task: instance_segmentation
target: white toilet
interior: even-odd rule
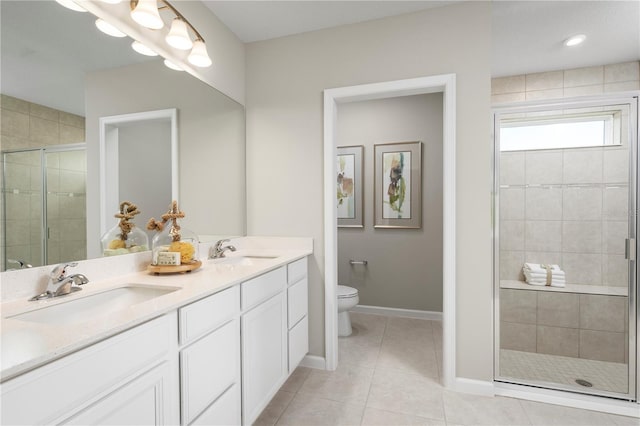
[[[359,303],[358,290],[349,286],[337,285],[338,313],[338,335],[341,337],[351,336],[352,332],[352,328],[349,314],[349,310],[356,306]]]

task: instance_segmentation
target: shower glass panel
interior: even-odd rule
[[[86,258],[86,155],[84,144],[80,144],[40,149],[3,152],[2,213],[2,269],[17,269],[25,265],[38,266]]]
[[[494,113],[495,161],[495,258],[496,334],[495,379],[499,381],[635,400],[636,336],[636,261],[637,97],[547,106],[500,108]]]

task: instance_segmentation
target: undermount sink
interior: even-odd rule
[[[65,302],[8,317],[17,320],[59,325],[72,324],[89,320],[93,318],[115,312],[167,294],[180,289],[176,287],[152,287],[128,285],[84,297],[73,298]]]

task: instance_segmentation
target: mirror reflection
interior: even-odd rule
[[[68,10],[51,1],[1,1],[1,90],[2,134],[0,142],[3,163],[0,232],[0,270],[19,268],[28,264],[35,266],[102,256],[100,235],[118,221],[111,216],[101,220],[101,188],[115,185],[130,198],[137,198],[136,191],[178,194],[181,207],[186,213],[184,226],[200,235],[245,235],[245,179],[244,110],[242,106],[188,74],[167,69],[161,59],[143,56],[131,50],[131,39],[109,37],[96,29],[93,15]],[[166,149],[148,132],[135,148],[121,141],[118,145],[119,154],[130,153],[129,160],[116,164],[106,161],[104,167],[119,177],[115,183],[102,178],[99,123],[101,118],[175,108],[177,112],[177,148],[168,159]],[[142,211],[135,222],[142,229],[149,217],[162,215],[171,202],[170,198],[154,202],[165,207],[158,211]],[[176,162],[177,176],[171,177],[171,162]],[[115,215],[119,204],[114,204],[110,210]],[[174,181],[166,190],[167,181]]]

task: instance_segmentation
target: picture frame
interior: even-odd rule
[[[374,228],[390,228],[421,229],[422,222],[422,142],[418,141],[404,142],[378,144],[374,144]]]
[[[351,228],[363,228],[363,160],[364,146],[360,145],[356,146],[346,146],[337,148],[337,166],[336,171],[337,177],[336,182],[338,227]]]

